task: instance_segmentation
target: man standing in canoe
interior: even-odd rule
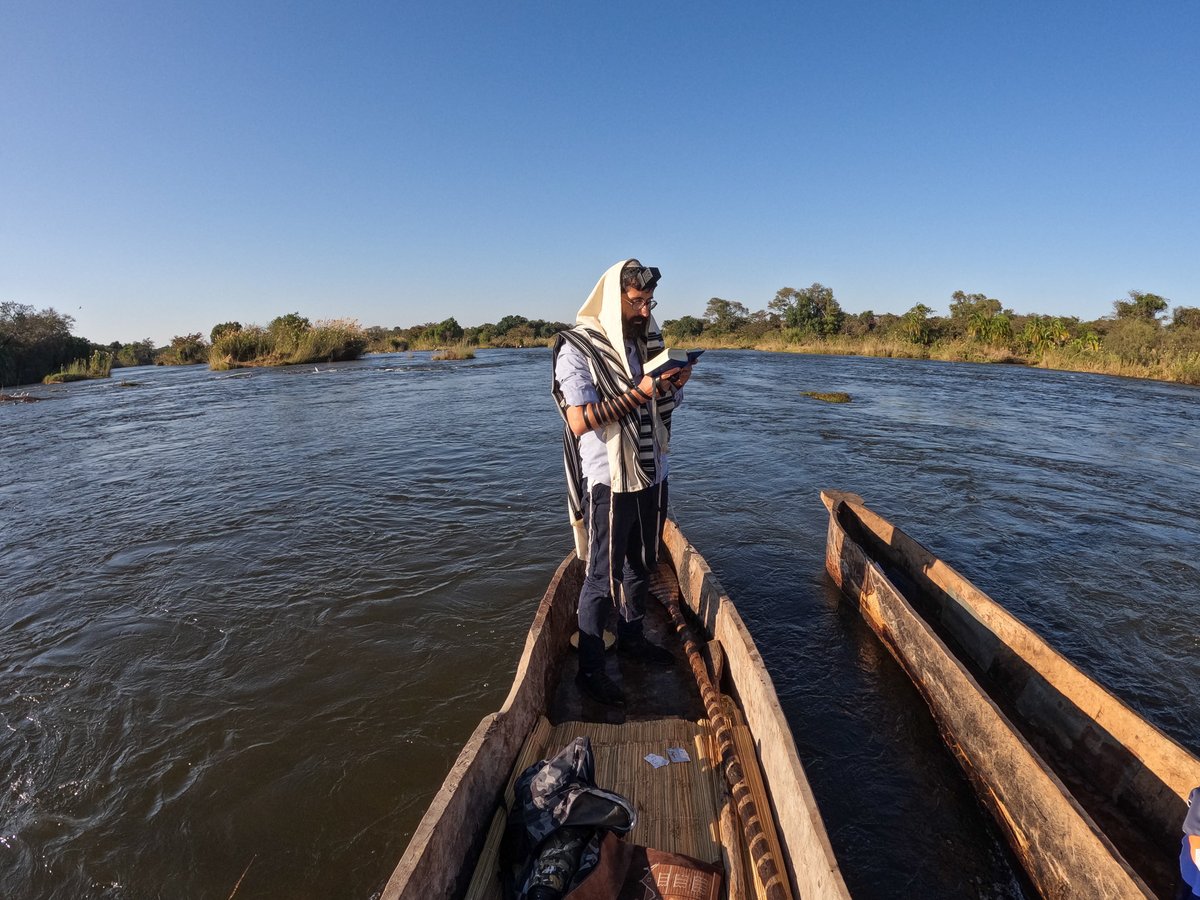
[[[621,705],[624,694],[604,671],[604,624],[618,595],[618,651],[625,656],[667,666],[673,662],[672,654],[644,638],[643,621],[650,575],[657,563],[658,544],[667,509],[668,447],[672,413],[682,400],[680,390],[691,375],[691,365],[676,370],[669,379],[643,374],[643,363],[663,349],[662,337],[651,313],[660,272],[630,258],[607,269],[578,314],[576,327],[557,334],[553,346],[554,372],[553,393],[564,421],[564,463],[567,471],[569,512],[578,556],[586,561],[586,577],[578,600],[579,670],[576,682],[583,693],[602,704]]]

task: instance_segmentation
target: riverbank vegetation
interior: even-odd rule
[[[1200,384],[1200,307],[1175,307],[1168,319],[1169,300],[1154,294],[1130,290],[1128,299],[1114,301],[1113,315],[1094,320],[1017,313],[984,294],[956,291],[951,297],[948,316],[937,316],[929,306],[919,302],[902,315],[843,312],[831,289],[818,283],[804,289],[782,288],[764,310],[752,312],[741,302],[712,297],[702,318],[687,316],[663,322],[664,335],[669,344],[701,348],[747,348],[777,351],[960,361],[1014,363],[1051,368]]]
[[[752,311],[740,301],[711,297],[701,317],[687,315],[661,322],[670,345],[703,348],[743,348],[786,352],[1005,363],[1200,384],[1200,308],[1179,306],[1154,293],[1130,291],[1127,298],[1114,301],[1112,314],[1094,320],[1016,312],[986,294],[957,291],[951,296],[947,315],[938,315],[930,306],[918,302],[903,314],[844,311],[830,288],[816,282],[806,289],[781,288],[763,310]],[[98,345],[70,333],[74,320],[53,310],[0,302],[0,387],[38,382],[49,373],[64,373],[103,350],[113,366],[208,364],[215,369],[345,361],[369,352],[436,351],[442,359],[468,358],[475,348],[545,347],[568,323],[508,315],[493,323],[464,327],[454,318],[407,327],[360,326],[356,321],[342,319],[313,322],[295,312],[278,317],[265,327],[228,321],[214,326],[207,338],[201,333],[175,336],[167,346],[156,348],[151,340]]]
[[[1113,314],[1093,320],[1015,312],[987,294],[956,291],[950,298],[948,315],[938,315],[927,305],[919,302],[903,314],[844,311],[829,287],[816,283],[805,289],[781,288],[763,310],[752,311],[742,302],[711,297],[702,317],[684,316],[661,323],[668,344],[707,349],[755,349],[769,351],[1014,364],[1200,384],[1200,308],[1176,306],[1168,317],[1169,301],[1153,293],[1130,291],[1127,299],[1113,301]],[[464,328],[454,319],[403,328],[367,327],[368,352],[435,350],[452,345],[483,347],[525,347],[546,345],[568,324],[509,315],[494,323]]]

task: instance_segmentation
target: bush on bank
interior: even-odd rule
[[[173,337],[169,345],[156,352],[154,359],[155,365],[192,365],[208,362],[210,348],[200,332]]]

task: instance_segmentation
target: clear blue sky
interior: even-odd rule
[[[77,333],[97,341],[166,340],[229,320],[263,323],[284,312],[392,326],[455,318],[467,326],[514,314],[569,321],[605,267],[630,254],[663,269],[660,315],[700,314],[712,295],[763,308],[780,287],[827,283],[847,311],[901,312],[920,301],[944,312],[954,289],[988,293],[1014,309],[1095,318],[1132,288],[1159,293],[1178,305],[1200,306],[1200,2],[858,2],[726,4],[689,3],[364,3],[3,0],[0,4],[0,297],[73,315]]]

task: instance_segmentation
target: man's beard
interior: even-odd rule
[[[648,317],[635,316],[623,322],[623,328],[624,336],[628,338],[643,336]]]

